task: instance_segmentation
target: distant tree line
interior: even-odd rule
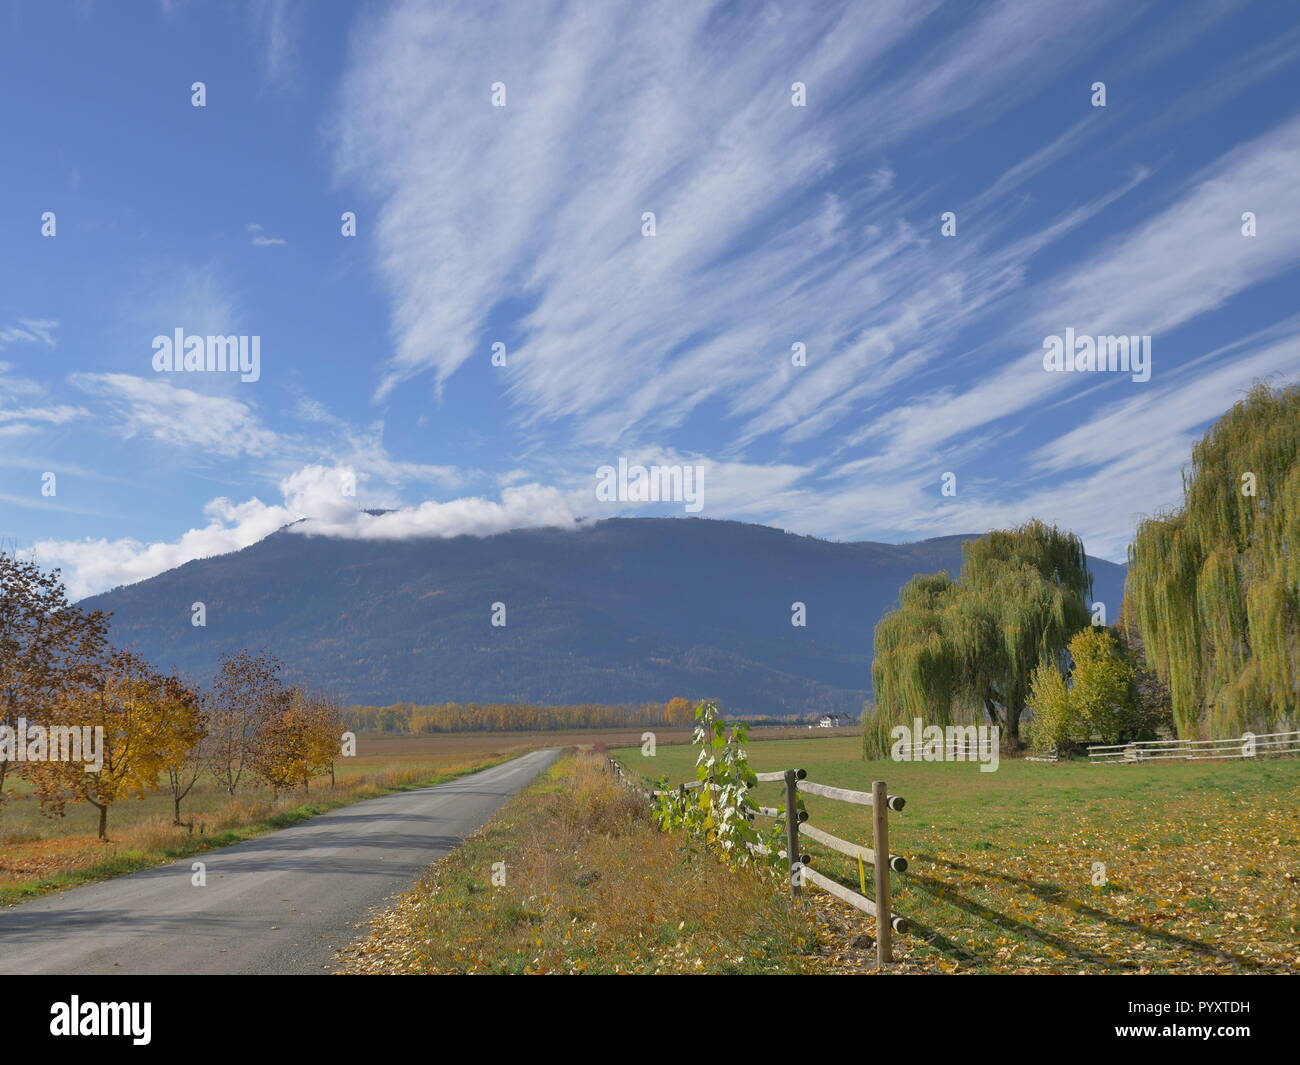
[[[355,705],[343,710],[343,723],[352,731],[410,735],[476,731],[499,732],[549,731],[578,729],[693,725],[696,701],[676,696],[664,703],[543,705],[531,703],[452,703],[424,705],[402,702],[384,706]]]
[[[135,653],[111,647],[108,641],[109,614],[84,610],[69,602],[57,570],[49,573],[11,553],[0,552],[0,809],[16,776],[25,779],[46,813],[61,817],[69,803],[86,802],[99,812],[99,838],[107,839],[108,813],[115,802],[166,788],[173,797],[175,823],[181,823],[181,805],[204,773],[232,796],[252,778],[280,791],[306,785],[313,778],[333,771],[343,729],[338,706],[330,699],[283,682],[280,662],[272,656],[241,651],[223,658],[212,686],[202,691],[177,675],[160,672]],[[85,738],[102,736],[96,752],[97,770],[88,773]],[[76,739],[76,757],[67,757]]]
[[[423,705],[404,701],[384,706],[354,705],[342,710],[342,722],[350,731],[407,735],[459,732],[512,732],[644,727],[692,727],[695,723],[694,712],[701,700],[676,697],[663,703],[546,705],[533,703],[448,703]],[[788,726],[795,723],[819,720],[820,714],[785,717],[763,715],[742,715],[747,723],[756,726]],[[716,707],[722,707],[719,699],[706,700]]]

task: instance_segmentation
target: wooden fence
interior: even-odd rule
[[[1091,746],[1088,750],[1089,760],[1094,763],[1133,764],[1164,760],[1187,760],[1240,759],[1300,753],[1300,731],[1267,734],[1246,734],[1239,738],[1203,740],[1172,740],[1138,741],[1125,744]]]
[[[788,859],[792,897],[798,899],[803,887],[810,883],[875,918],[877,962],[882,965],[892,961],[892,936],[909,932],[909,922],[891,912],[890,874],[907,870],[907,859],[888,851],[888,812],[902,810],[906,801],[900,796],[887,794],[885,781],[874,781],[870,792],[839,788],[808,781],[804,769],[757,773],[758,782],[784,782],[786,795],[785,809],[755,806],[757,816],[786,818],[787,846],[778,856]],[[844,840],[807,823],[807,812],[798,810],[798,792],[871,808],[871,848]],[[858,861],[860,893],[810,868],[811,856],[801,853],[800,835]],[[644,789],[617,761],[609,759],[616,777],[652,801],[661,793]],[[867,896],[865,866],[873,867],[874,899]],[[682,794],[710,783],[698,780],[678,785],[676,790]]]

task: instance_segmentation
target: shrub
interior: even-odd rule
[[[1034,670],[1028,704],[1034,715],[1028,729],[1031,742],[1036,750],[1049,752],[1092,739],[1105,744],[1120,743],[1146,728],[1146,721],[1139,703],[1136,682],[1137,671],[1127,659],[1122,646],[1109,629],[1094,627],[1080,631],[1069,641],[1068,650],[1071,668],[1068,678],[1051,662],[1042,663]]]

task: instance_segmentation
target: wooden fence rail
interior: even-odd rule
[[[834,787],[807,780],[805,769],[756,773],[757,782],[784,782],[786,793],[785,809],[755,805],[752,815],[786,819],[786,847],[777,853],[789,863],[791,894],[796,900],[805,884],[812,884],[875,918],[877,959],[880,966],[892,962],[892,935],[909,931],[908,921],[890,911],[890,873],[907,871],[907,859],[888,851],[888,812],[904,809],[904,797],[887,794],[885,781],[874,782],[870,792]],[[872,808],[872,847],[867,847],[840,838],[807,823],[808,815],[797,807],[798,792]],[[810,856],[800,853],[800,835],[858,861],[860,893],[810,868]],[[710,781],[689,781],[666,791],[648,790],[635,783],[619,763],[611,758],[614,774],[651,801],[663,794],[681,793],[708,785]],[[866,865],[873,869],[874,899],[866,895]],[[755,852],[770,853],[770,847],[750,845]],[[877,861],[877,855],[886,855],[886,861]]]
[[[874,805],[878,800],[875,794],[828,786],[801,779],[796,785],[798,790],[845,802],[869,806]],[[888,808],[897,811],[902,810],[905,804],[905,800],[901,796],[886,796]]]

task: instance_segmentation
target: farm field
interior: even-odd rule
[[[363,770],[376,764],[395,766],[455,756],[472,757],[484,754],[509,755],[543,747],[602,746],[613,748],[640,744],[643,732],[654,732],[657,745],[690,744],[693,727],[632,726],[613,729],[578,729],[558,731],[437,733],[412,735],[370,733],[358,735],[358,757],[352,760],[354,770]],[[831,739],[830,730],[812,730],[801,727],[765,727],[751,730],[751,742],[763,742],[803,737],[815,731]]]
[[[563,731],[450,733],[416,735],[358,734],[356,756],[337,761],[335,789],[326,777],[314,780],[306,792],[296,790],[278,797],[251,777],[234,800],[208,780],[202,778],[182,803],[182,819],[195,825],[193,831],[173,826],[173,798],[167,790],[121,801],[113,805],[109,818],[110,842],[101,844],[96,837],[98,811],[87,804],[69,804],[63,817],[46,816],[22,779],[11,784],[0,807],[0,905],[73,884],[142,868],[219,837],[225,842],[303,819],[332,806],[376,795],[395,787],[435,782],[544,747],[639,745],[644,727]],[[690,728],[654,729],[660,745],[686,744],[692,736]],[[772,728],[758,731],[774,738],[799,734],[799,729]]]
[[[802,767],[814,781],[866,791],[876,778],[907,799],[905,810],[890,814],[891,850],[908,858],[909,871],[893,875],[894,909],[914,924],[913,934],[895,938],[895,956],[927,971],[986,973],[1275,973],[1300,970],[1300,760],[1127,766],[1056,765],[1004,759],[996,772],[982,773],[971,763],[861,762],[856,737],[840,735],[751,745],[750,764],[757,772]],[[811,824],[855,842],[869,843],[869,809],[803,794]],[[651,760],[634,747],[611,752],[632,772],[675,782],[694,779],[694,749],[663,746]],[[850,860],[807,841],[815,868],[857,888],[857,869]],[[763,805],[783,804],[783,787],[761,783],[754,796]],[[1094,887],[1094,863],[1105,863],[1105,883]]]
[[[413,737],[358,735],[356,757],[338,761],[334,788],[327,777],[314,780],[307,791],[295,790],[278,796],[251,777],[234,798],[203,777],[182,803],[182,819],[194,825],[193,831],[173,826],[173,801],[168,790],[114,803],[109,819],[109,843],[96,839],[97,811],[87,804],[69,804],[63,817],[47,816],[21,780],[0,805],[0,905],[75,884],[140,869],[198,847],[229,842],[301,820],[335,806],[378,795],[395,788],[433,783],[497,763],[527,750],[573,742],[571,738],[547,732],[514,735],[484,734]]]

